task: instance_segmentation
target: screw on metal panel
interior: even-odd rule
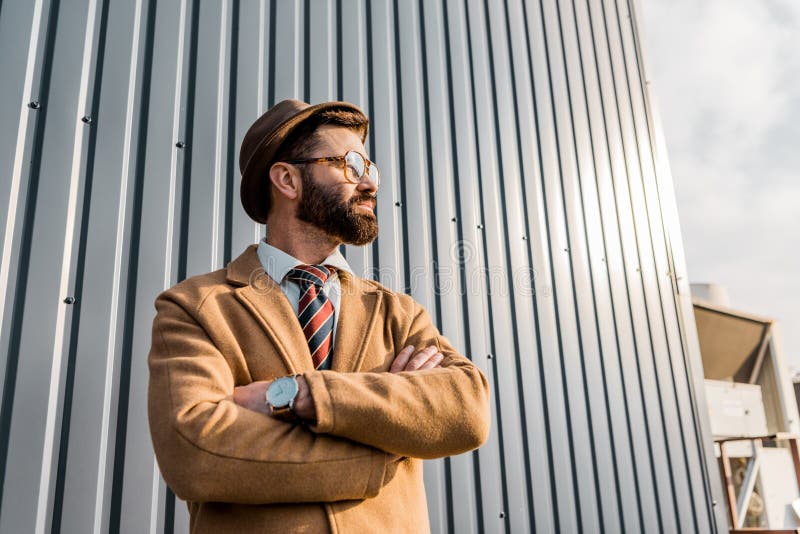
[[[484,228],[483,224],[478,224],[477,227],[478,229],[482,229]]]
[[[712,500],[712,506],[717,506],[718,502],[717,504],[717,500]]]
[[[185,148],[186,144],[184,142],[180,141],[176,143],[175,146],[180,149]]]
[[[636,270],[636,272],[641,272],[640,268],[638,267],[634,270]]]
[[[487,354],[487,358],[489,359],[493,359],[494,357],[494,355],[492,354]]]
[[[569,248],[564,248],[564,250],[563,248],[564,252],[569,252]]]
[[[601,262],[605,262],[606,261],[605,258],[601,258]]]
[[[452,217],[451,221],[454,222],[458,221],[457,220],[457,218],[456,217]]]
[[[402,202],[398,201],[396,201],[395,204],[395,206],[402,206]]]
[[[523,235],[522,238],[522,240],[527,240],[527,236]]]
[[[87,115],[81,118],[81,121],[86,124],[91,124],[93,121],[92,117]]]
[[[505,518],[505,513],[500,511],[499,516],[501,519]]]
[[[70,296],[71,297],[66,297],[63,301],[64,303],[69,304],[73,304],[76,300],[74,297]]]
[[[29,101],[28,107],[35,110],[38,109],[40,109],[41,105],[39,101],[31,101],[30,103]]]

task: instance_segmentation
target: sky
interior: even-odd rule
[[[800,372],[800,0],[637,0],[646,67],[661,115],[674,183],[690,282],[719,283],[727,288],[731,307],[778,320],[785,360],[791,373]]]

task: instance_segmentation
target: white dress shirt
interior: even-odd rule
[[[300,296],[300,286],[295,282],[285,277],[291,270],[303,262],[283,251],[267,243],[266,238],[262,238],[258,245],[257,252],[260,261],[265,271],[280,287],[291,305],[296,317]],[[338,274],[334,273],[324,283],[322,290],[328,297],[334,307],[334,319],[332,333],[332,341],[335,346],[336,330],[339,316],[340,296],[340,283]],[[331,265],[339,269],[344,270],[352,274],[353,272],[346,260],[338,248],[321,263]]]

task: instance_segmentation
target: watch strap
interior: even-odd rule
[[[290,400],[287,406],[277,407],[271,404],[268,399],[268,392],[266,402],[270,415],[275,418],[282,421],[291,422],[299,421],[299,418],[292,408],[297,394]],[[296,379],[299,374],[287,375],[289,377]]]
[[[270,410],[271,416],[279,420],[287,422],[293,422],[299,420],[299,418],[296,413],[292,410],[291,405],[277,408],[271,405],[268,405]]]

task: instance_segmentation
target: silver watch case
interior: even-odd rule
[[[299,391],[299,387],[296,379],[296,375],[282,377],[275,380],[268,387],[266,393],[266,401],[267,405],[273,408],[287,408],[292,409],[294,401]]]

